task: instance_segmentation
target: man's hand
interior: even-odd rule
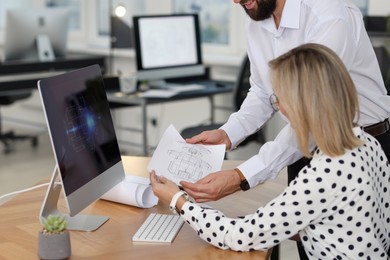
[[[233,193],[239,190],[241,181],[239,176],[235,170],[225,170],[221,171],[212,173],[201,179],[195,183],[185,182],[187,181],[181,181],[180,183],[186,192],[197,202],[201,202],[214,201]]]
[[[213,130],[205,131],[191,138],[186,139],[186,142],[192,144],[208,144],[210,145],[225,144],[228,151],[231,147],[231,143],[229,138],[225,131],[221,129],[215,129],[217,130]]]

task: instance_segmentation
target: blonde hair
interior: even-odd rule
[[[310,157],[309,144],[309,136],[313,137],[316,144],[323,152],[330,156],[339,156],[345,153],[345,149],[351,149],[363,144],[354,134],[352,129],[355,125],[354,120],[358,114],[358,99],[355,86],[346,68],[340,58],[329,48],[319,44],[304,44],[273,60],[269,63],[271,68],[273,88],[288,117],[291,124],[296,133],[298,143],[305,156]]]

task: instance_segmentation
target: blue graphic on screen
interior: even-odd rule
[[[83,96],[80,96],[77,104],[73,104],[73,102],[67,107],[65,117],[66,123],[66,133],[68,137],[68,141],[75,152],[79,152],[85,149],[92,151],[96,149],[96,144],[95,139],[96,135],[105,133],[98,133],[98,128],[99,122],[96,122],[102,119],[98,114],[94,113],[92,108],[88,104],[85,100]],[[103,135],[101,139],[105,139]]]

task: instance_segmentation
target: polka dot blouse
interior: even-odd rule
[[[301,170],[298,177],[277,197],[254,213],[239,219],[228,218],[219,211],[203,207],[189,201],[183,205],[181,214],[187,223],[195,230],[202,239],[219,248],[240,251],[263,250],[270,248],[298,233],[310,259],[388,259],[386,253],[390,245],[390,166],[377,140],[359,129],[354,127],[354,133],[365,142],[361,147],[352,150],[339,157],[330,157],[316,149],[310,164]]]

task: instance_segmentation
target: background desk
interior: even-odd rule
[[[197,236],[195,231],[185,224],[172,244],[142,244],[132,243],[131,239],[133,235],[151,212],[169,213],[168,206],[159,204],[151,209],[143,209],[111,202],[99,200],[82,213],[97,214],[110,216],[110,220],[94,232],[81,232],[71,231],[71,237],[72,255],[70,259],[154,259],[266,259],[268,253],[260,251],[256,252],[244,253],[218,249],[206,243]],[[38,231],[42,229],[38,219],[40,208],[46,192],[46,188],[41,188],[17,196],[0,207],[0,259],[38,259],[37,253]],[[280,174],[276,180],[269,182],[247,192],[237,192],[217,202],[209,203],[213,206],[224,211],[226,215],[231,216],[253,213],[257,208],[270,200],[285,188],[285,174]],[[127,157],[123,159],[126,173],[136,173],[141,176],[147,175],[146,168],[149,158],[143,157]],[[237,165],[239,161],[225,161],[223,168],[231,168]],[[64,200],[60,198],[60,208],[64,207]]]
[[[147,126],[147,106],[149,105],[161,103],[178,101],[182,100],[207,97],[209,100],[211,105],[210,108],[210,114],[211,122],[214,123],[214,111],[215,109],[214,96],[218,94],[228,93],[233,91],[233,83],[225,82],[219,83],[212,81],[204,81],[202,82],[193,82],[196,84],[204,84],[206,87],[200,90],[187,91],[181,92],[174,96],[167,98],[144,98],[139,96],[139,94],[126,94],[119,92],[108,92],[107,95],[110,106],[115,109],[115,107],[134,106],[140,106],[142,115],[142,123],[141,128],[126,128],[129,130],[139,132],[142,134],[142,143],[143,155],[146,156],[148,155],[148,140],[147,135],[148,131]],[[189,116],[192,111],[188,109]]]
[[[62,58],[58,58],[53,61],[47,61],[43,62],[37,61],[8,61],[0,63],[0,91],[8,91],[24,89],[30,90],[37,88],[37,80],[40,79],[58,74],[67,71],[84,67],[96,64],[100,66],[103,73],[105,66],[105,59],[103,56],[83,55],[77,55],[73,54]]]

